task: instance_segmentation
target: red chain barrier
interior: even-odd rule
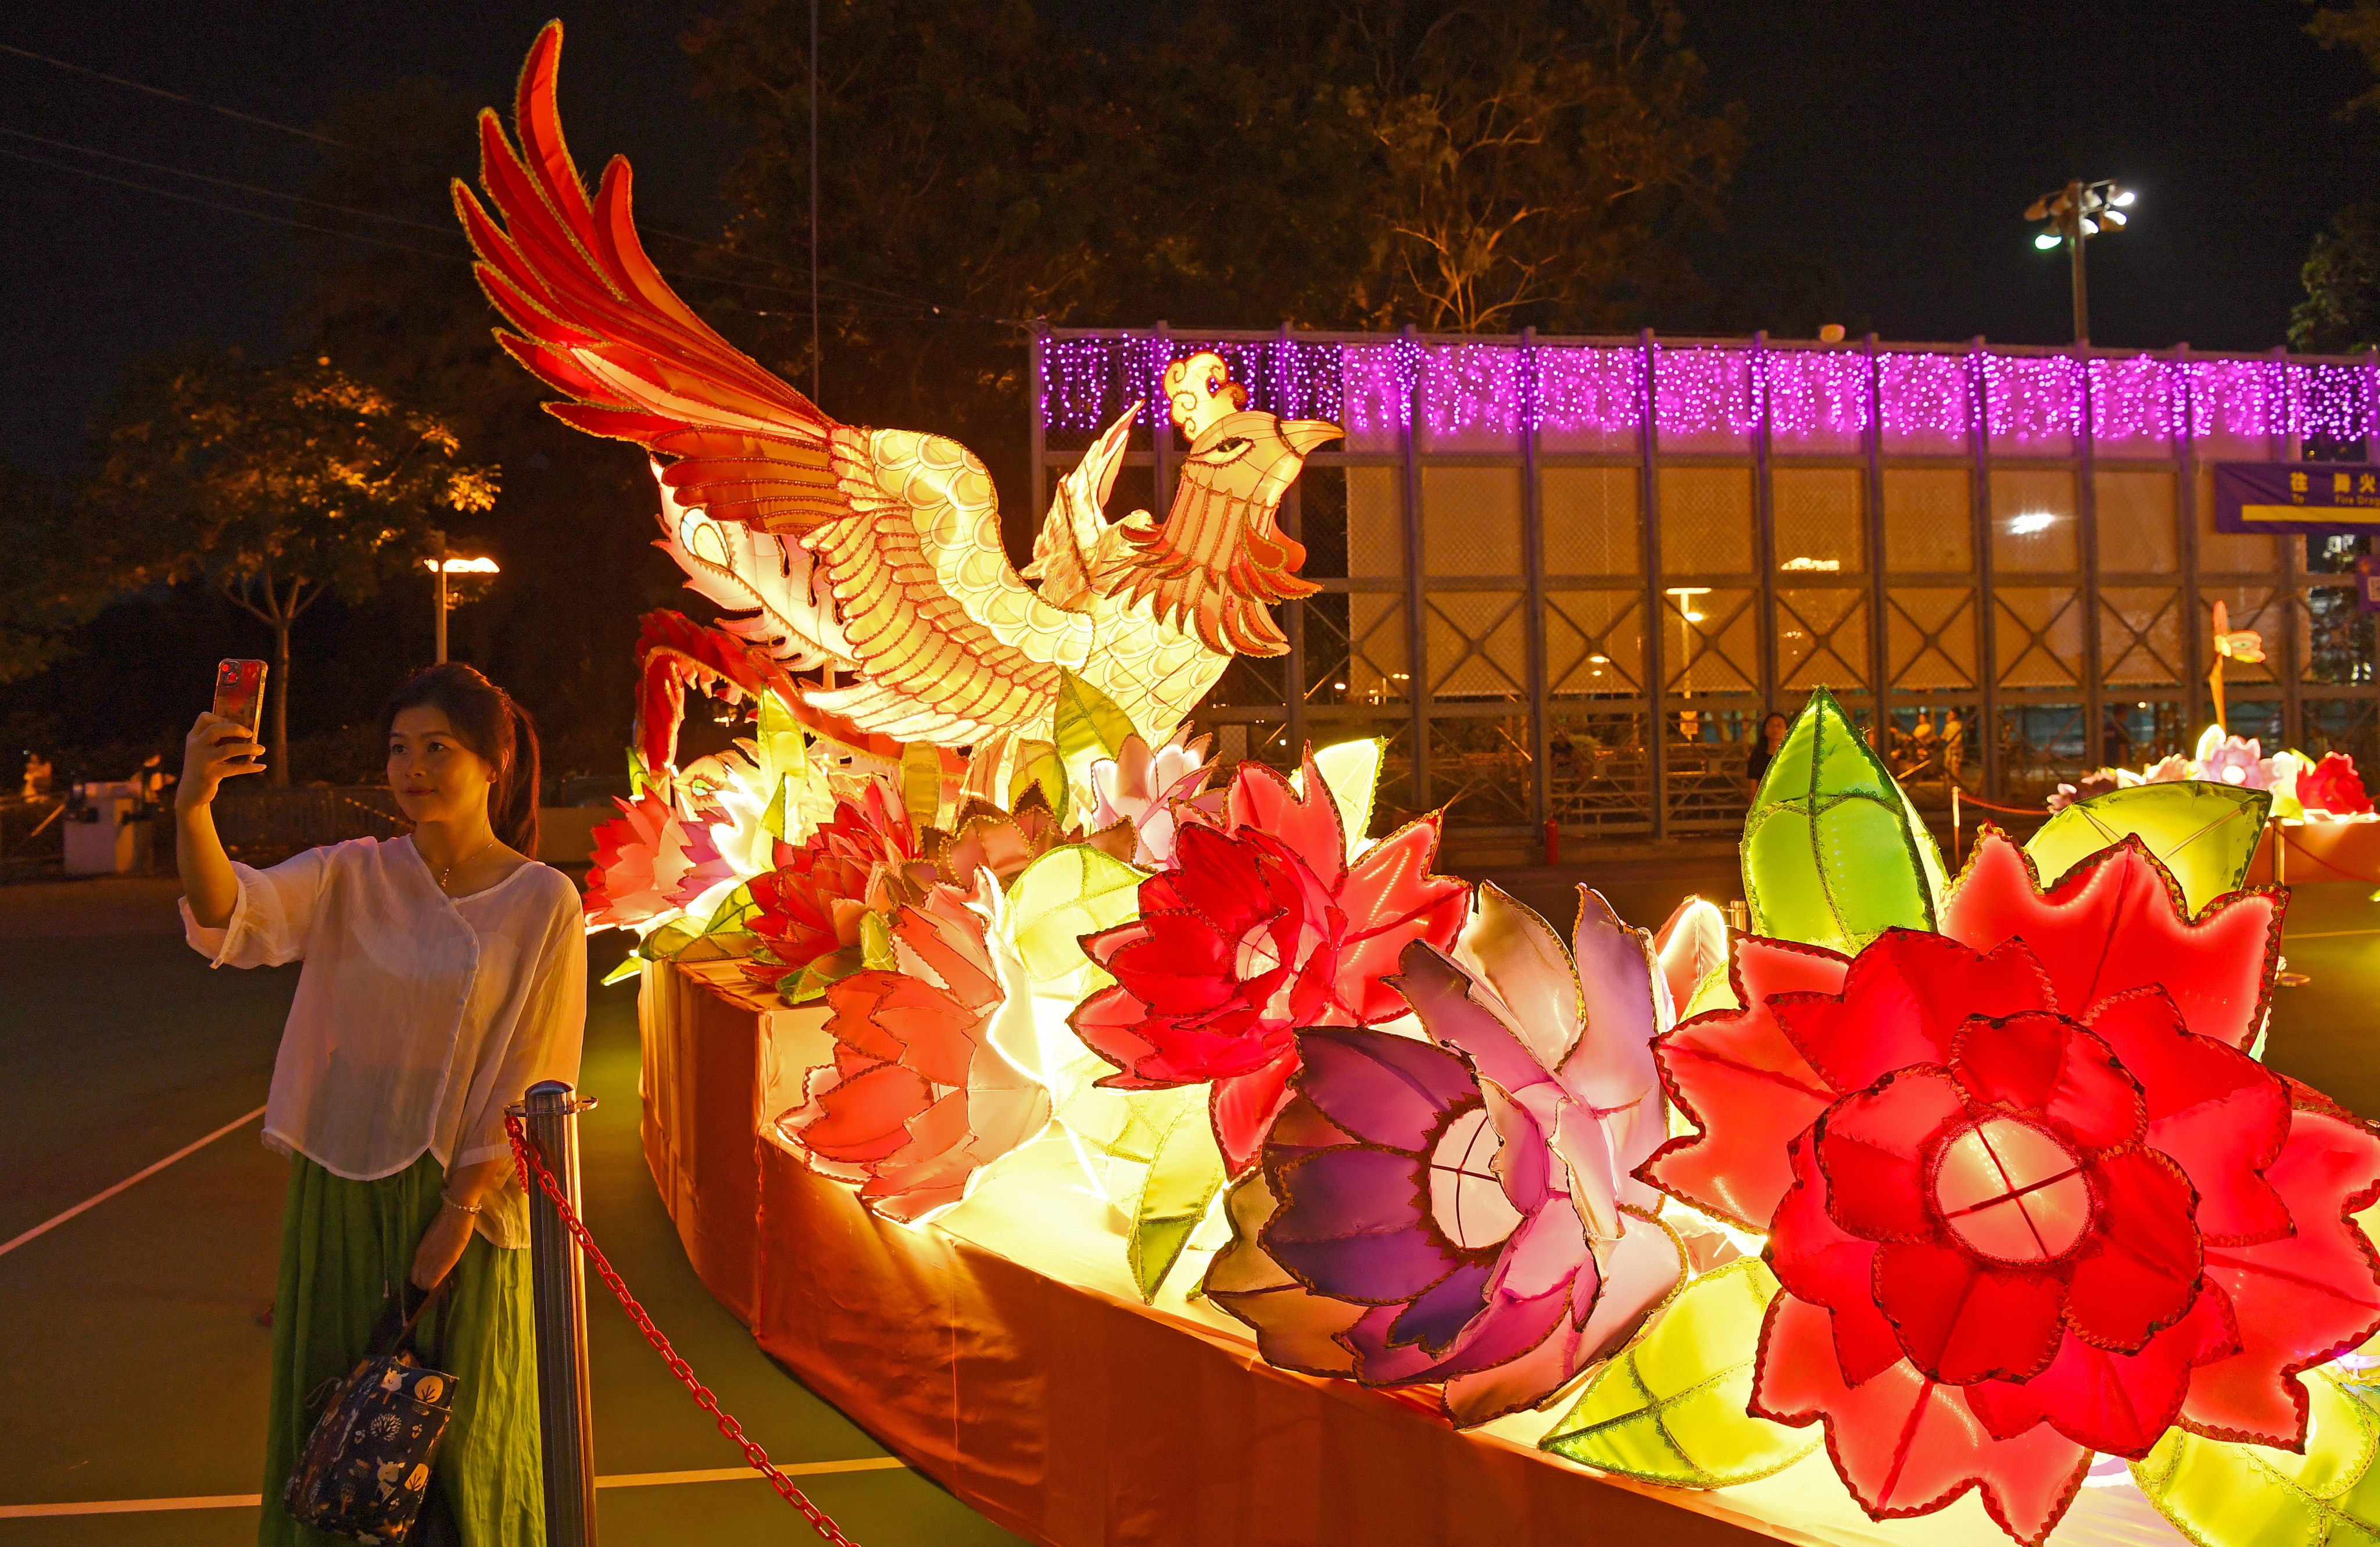
[[[1996,804],[1973,795],[1961,792],[1960,802],[1962,806],[1973,806],[1991,811],[2022,816],[2042,817],[2051,814],[2046,804],[2019,807]]]
[[[686,1386],[698,1406],[715,1419],[722,1433],[741,1448],[748,1464],[763,1475],[831,1547],[856,1547],[832,1518],[815,1505],[768,1456],[763,1447],[747,1437],[738,1420],[722,1409],[713,1393],[700,1382],[628,1289],[620,1275],[613,1269],[564,1195],[558,1182],[528,1142],[522,1118],[507,1113],[504,1125],[514,1152],[515,1166],[525,1190],[534,1186],[552,1202],[569,1232],[632,1321],[673,1372]]]

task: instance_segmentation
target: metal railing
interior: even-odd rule
[[[335,787],[324,786],[246,789],[228,784],[218,795],[212,807],[216,828],[227,849],[242,856],[285,853],[360,837],[394,838],[410,830],[411,826],[399,812],[386,786]]]
[[[597,1105],[561,1082],[543,1082],[530,1087],[522,1103],[507,1109],[505,1123],[516,1171],[528,1199],[547,1547],[594,1547],[596,1533],[591,1401],[585,1319],[585,1268],[590,1263],[629,1318],[721,1432],[830,1547],[856,1547],[743,1430],[662,1334],[595,1242],[580,1216],[577,1118]]]

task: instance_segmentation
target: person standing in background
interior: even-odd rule
[[[1783,713],[1771,712],[1762,721],[1759,738],[1746,757],[1746,775],[1752,792],[1756,795],[1759,785],[1790,731],[1791,722]]]

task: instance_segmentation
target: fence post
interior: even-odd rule
[[[528,1189],[536,1344],[547,1547],[595,1547],[596,1524],[582,1256],[552,1203],[538,1187]],[[568,1083],[548,1081],[530,1086],[521,1108],[528,1136],[575,1212],[581,1208],[576,1117],[595,1106],[594,1098],[578,1097]]]

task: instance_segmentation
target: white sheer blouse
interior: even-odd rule
[[[310,850],[263,871],[235,864],[239,897],[224,928],[201,929],[182,902],[188,943],[219,967],[305,962],[275,1062],[263,1130],[268,1146],[302,1154],[341,1177],[363,1181],[393,1175],[431,1152],[450,1170],[510,1154],[503,1111],[540,1080],[577,1081],[585,1013],[586,946],[580,898],[561,872],[532,862],[482,892],[449,899],[408,839],[361,840]],[[488,1197],[478,1227],[497,1246],[527,1247],[526,1203],[511,1177]]]

